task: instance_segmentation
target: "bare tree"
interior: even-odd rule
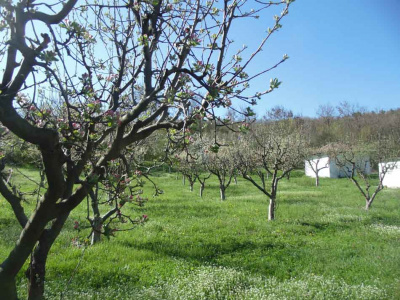
[[[336,116],[336,108],[329,104],[323,104],[319,106],[316,113],[318,117],[320,117],[328,127],[329,127],[335,118]]]
[[[387,173],[395,168],[396,168],[396,162],[390,162],[391,159],[397,157],[400,153],[398,145],[393,139],[383,138],[369,144],[355,141],[348,141],[347,143],[335,144],[331,145],[331,152],[336,161],[336,164],[342,169],[349,180],[351,180],[362,195],[365,200],[365,209],[368,210],[371,208],[373,202],[380,191],[384,188],[383,181]],[[379,164],[381,171],[378,176],[378,182],[376,183],[373,176],[371,176],[371,165],[378,167]]]
[[[306,155],[305,158],[306,168],[309,167],[315,175],[315,184],[317,188],[319,185],[319,181],[320,175],[319,177],[320,172],[324,169],[329,168],[330,160],[330,158],[326,159],[326,155],[322,155],[324,154],[322,153],[313,149],[310,149]]]

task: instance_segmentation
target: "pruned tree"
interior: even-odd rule
[[[191,192],[193,191],[194,183],[196,182],[197,178],[198,170],[198,166],[195,157],[191,157],[185,153],[180,156],[177,157],[176,164],[178,170],[182,175],[184,179],[188,179],[189,183],[189,188]]]
[[[234,99],[239,99],[254,105],[259,98],[280,85],[277,79],[271,80],[270,86],[254,94],[248,91],[250,81],[287,60],[287,55],[270,68],[247,74],[251,62],[263,48],[270,36],[280,28],[282,18],[287,15],[291,1],[266,2],[256,1],[254,10],[248,10],[249,1],[125,1],[81,1],[74,0],[38,2],[33,0],[9,1],[1,0],[0,5],[0,55],[3,68],[0,85],[0,123],[24,141],[34,145],[39,149],[47,184],[43,195],[33,211],[25,212],[20,198],[4,189],[2,195],[10,205],[21,227],[21,234],[15,246],[0,266],[0,290],[4,299],[17,299],[15,279],[27,259],[31,258],[29,270],[29,299],[43,298],[47,256],[70,214],[95,188],[96,184],[107,176],[109,162],[120,157],[126,147],[151,135],[158,130],[185,130],[194,119],[206,115],[214,118],[214,108],[229,107]],[[282,15],[277,16],[261,41],[253,49],[241,48],[234,52],[231,34],[232,24],[256,17],[269,7],[283,5]],[[248,107],[247,114],[253,112]]]
[[[232,151],[228,146],[221,147],[214,145],[206,148],[205,150],[204,165],[209,172],[217,177],[219,183],[220,197],[221,200],[226,200],[226,190],[230,185],[236,170],[236,164],[233,155]]]
[[[386,175],[389,171],[394,169],[397,165],[395,161],[390,160],[396,158],[400,155],[400,149],[397,143],[393,138],[382,138],[372,141],[368,144],[362,142],[351,140],[341,143],[331,145],[331,152],[337,164],[344,172],[347,178],[351,181],[361,194],[365,200],[365,209],[368,210],[370,209],[379,192],[384,189],[383,181]],[[372,177],[371,166],[379,167],[381,169],[378,176],[378,182],[375,182],[375,176]]]
[[[301,135],[301,131],[299,131],[290,126],[290,120],[281,120],[268,123],[258,124],[252,128],[248,134],[241,136],[235,148],[236,149],[235,158],[238,167],[244,179],[248,180],[258,189],[269,198],[268,221],[275,220],[275,214],[278,188],[280,180],[286,177],[288,174],[302,163],[304,156],[304,140]]]
[[[330,161],[329,157],[327,161],[322,152],[320,152],[312,149],[305,155],[305,159],[306,167],[309,167],[315,175],[315,186],[317,187],[319,186],[320,172],[324,169],[329,168]]]
[[[205,174],[204,175],[201,171],[196,174],[197,179],[200,184],[200,189],[199,194],[202,199],[205,187],[206,180],[208,180],[211,176],[212,175],[211,173]]]

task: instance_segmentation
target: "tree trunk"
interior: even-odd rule
[[[372,205],[372,200],[370,200],[366,199],[366,205],[365,209],[368,211]]]
[[[35,249],[31,257],[31,262],[29,267],[26,273],[29,281],[29,285],[28,298],[30,300],[39,300],[44,299],[45,278],[46,272],[46,264],[48,253],[45,248],[50,248],[50,246],[39,243]]]
[[[183,185],[185,185],[186,181],[186,178],[184,174],[182,178]]]
[[[317,188],[319,185],[319,176],[320,175],[316,174],[316,182],[315,183]]]
[[[202,199],[203,195],[204,189],[205,188],[205,184],[203,183],[201,183],[200,188],[200,196]]]
[[[238,176],[234,175],[234,180],[236,186],[237,184],[237,177]]]
[[[98,196],[98,189],[99,187],[97,183],[95,191],[90,191],[89,194],[91,198],[91,205],[93,212],[94,215],[92,223],[92,230],[93,230],[91,234],[91,245],[93,245],[101,240],[101,231],[103,223],[103,220],[100,214]],[[111,201],[112,197],[110,193],[108,196],[109,197],[109,201]]]
[[[225,200],[226,199],[225,194],[225,187],[224,185],[220,185],[220,196],[221,200]]]
[[[268,221],[271,221],[275,219],[275,208],[276,204],[275,199],[276,198],[272,197],[270,199],[268,215]]]
[[[45,280],[46,270],[46,264],[49,252],[54,242],[58,236],[66,221],[68,219],[69,213],[64,214],[59,216],[54,220],[50,229],[46,229],[42,234],[37,245],[34,250],[31,256],[31,262],[29,267],[26,273],[29,281],[28,292],[28,300],[39,300],[44,299]]]
[[[0,276],[0,299],[11,300],[17,300],[17,292],[16,288],[15,279],[13,278],[9,278],[6,274],[6,278],[3,277],[5,276]]]
[[[190,182],[190,191],[193,192],[193,188],[194,182]]]
[[[21,235],[14,248],[0,266],[0,299],[17,299],[16,295],[15,278],[32,252],[44,229],[48,221],[49,215],[51,215],[51,211],[55,207],[42,202],[32,216],[22,232]]]
[[[95,216],[93,220],[93,230],[91,236],[91,245],[93,245],[100,241],[101,239],[101,232],[103,224],[102,218],[99,216]]]

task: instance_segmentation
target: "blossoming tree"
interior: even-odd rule
[[[228,107],[238,98],[252,105],[262,96],[280,85],[274,78],[265,89],[257,91],[248,89],[250,81],[286,60],[286,55],[275,64],[248,74],[250,64],[265,45],[270,36],[280,28],[282,18],[287,15],[291,0],[274,2],[233,0],[153,1],[144,0],[132,1],[68,1],[0,0],[0,53],[2,68],[0,87],[0,123],[21,139],[38,147],[42,158],[46,182],[45,192],[32,212],[24,208],[21,198],[1,182],[0,191],[12,210],[21,227],[21,234],[15,246],[0,265],[0,295],[6,299],[17,299],[15,278],[27,259],[31,258],[28,274],[30,300],[43,298],[47,255],[50,249],[73,210],[94,190],[97,183],[106,179],[109,174],[109,163],[119,157],[129,145],[144,139],[159,130],[185,131],[194,118],[202,118],[204,114],[215,118],[214,109],[218,107]],[[281,5],[282,9],[257,45],[234,50],[231,28],[233,24],[263,14],[267,8]],[[250,11],[250,4],[257,6]],[[246,113],[252,114],[249,107]]]
[[[235,159],[237,167],[244,178],[250,182],[259,190],[269,198],[268,221],[275,220],[275,214],[278,188],[280,180],[288,176],[288,174],[302,163],[304,156],[304,139],[301,135],[301,130],[290,124],[292,120],[275,120],[270,123],[266,123],[256,124],[247,134],[242,136],[235,146]]]

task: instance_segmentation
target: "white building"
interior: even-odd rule
[[[311,177],[316,178],[316,173],[317,167],[320,171],[318,173],[319,177],[334,178],[343,178],[351,176],[352,167],[351,164],[348,164],[344,167],[339,166],[334,159],[327,156],[323,156],[319,157],[314,157],[309,160],[305,160],[305,175]],[[371,170],[370,163],[368,158],[358,159],[356,169],[364,170],[366,174],[370,174]]]
[[[379,176],[383,176],[382,171],[386,169],[386,173],[384,178],[382,182],[384,186],[388,187],[389,188],[400,188],[400,161],[395,161],[397,162],[392,162],[380,163],[379,166]]]

